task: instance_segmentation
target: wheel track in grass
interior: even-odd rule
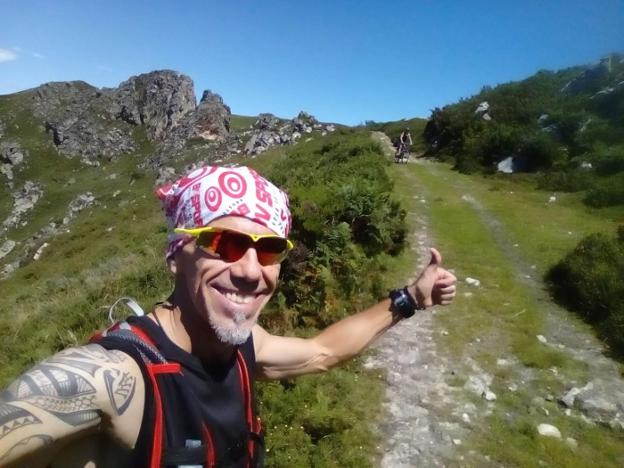
[[[524,285],[540,308],[546,321],[546,327],[543,333],[549,344],[555,348],[563,351],[587,365],[592,375],[620,382],[624,389],[624,380],[619,377],[619,364],[612,359],[606,356],[605,346],[593,335],[578,329],[570,313],[553,302],[546,288],[544,281],[539,277],[534,265],[524,259],[517,248],[518,244],[512,241],[502,222],[477,199],[469,188],[460,179],[454,179],[453,185],[463,201],[478,214],[483,224],[488,228],[498,248],[513,267],[517,281]],[[443,181],[448,179],[445,175],[441,174],[434,163],[421,159],[414,162],[424,167],[433,175]]]
[[[375,346],[376,354],[367,360],[366,367],[385,369],[387,384],[384,420],[377,427],[383,442],[380,448],[382,467],[433,466],[463,465],[472,466],[497,466],[492,461],[473,451],[465,458],[457,446],[471,430],[483,422],[490,411],[479,412],[468,396],[466,390],[448,385],[454,369],[470,369],[472,374],[479,374],[483,372],[473,359],[463,357],[452,362],[436,342],[439,335],[444,332],[436,322],[434,309],[431,313],[419,314],[391,329]],[[522,257],[501,221],[478,200],[467,185],[457,177],[450,182],[456,194],[477,216],[512,269],[516,279],[524,288],[545,317],[545,328],[541,333],[546,336],[549,346],[585,364],[589,378],[580,383],[561,375],[568,388],[573,385],[581,387],[594,378],[605,381],[609,387],[624,389],[624,381],[619,373],[620,365],[605,355],[604,346],[574,318],[569,313],[553,303],[535,269]],[[414,275],[421,270],[429,258],[428,247],[433,245],[428,219],[420,212],[408,212],[409,224],[415,227],[409,238],[409,243],[419,259]],[[412,196],[425,204],[429,201],[427,190],[412,170],[403,170],[403,175],[414,189]],[[449,179],[434,163],[421,159],[411,160],[442,181]],[[373,132],[373,138],[381,143],[387,158],[393,159],[394,151],[388,137],[380,132]],[[524,367],[521,363],[513,363],[518,373],[528,377],[536,372],[547,372]],[[463,418],[467,413],[472,419],[468,425]],[[540,389],[535,394],[545,393],[548,389]],[[540,345],[535,337],[536,346]]]

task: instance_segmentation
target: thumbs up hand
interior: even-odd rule
[[[453,300],[456,293],[456,277],[451,273],[442,267],[442,257],[438,250],[431,248],[431,259],[429,263],[421,273],[415,282],[408,287],[409,291],[417,301],[418,303],[426,306],[439,305],[449,305]]]

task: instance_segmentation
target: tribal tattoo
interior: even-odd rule
[[[4,438],[8,434],[15,430],[28,425],[41,423],[41,420],[29,412],[21,408],[8,404],[0,402],[0,439]]]
[[[9,459],[13,452],[25,448],[23,447],[28,447],[27,451],[28,450],[36,450],[49,445],[53,443],[54,439],[50,436],[42,434],[37,434],[28,437],[22,440],[11,447],[7,451],[4,455],[0,456],[0,462]]]
[[[2,396],[5,401],[23,401],[29,403],[54,415],[65,422],[73,426],[78,426],[95,420],[99,417],[98,408],[95,403],[96,393],[94,386],[81,376],[75,373],[59,367],[42,363],[21,376],[9,386]]]
[[[102,378],[112,407],[117,415],[124,414],[134,397],[137,378],[129,373],[116,369],[105,368],[106,364],[118,364],[130,358],[120,351],[107,351],[97,345],[88,345],[83,347],[66,350],[41,363],[18,378],[2,393],[0,401],[0,438],[19,427],[29,424],[42,423],[39,419],[25,410],[6,403],[19,401],[28,403],[58,417],[62,421],[75,427],[87,424],[99,419],[102,411],[97,402],[97,390],[93,384],[82,375],[87,374],[95,378]]]
[[[103,372],[109,398],[114,410],[116,411],[117,415],[122,415],[126,410],[130,404],[134,395],[136,382],[136,378],[129,373],[116,370],[115,371],[107,370]]]

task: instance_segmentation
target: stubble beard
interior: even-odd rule
[[[251,333],[251,324],[247,323],[247,319],[244,313],[240,312],[235,312],[231,323],[224,325],[222,323],[218,323],[213,314],[209,314],[209,322],[219,340],[224,343],[237,346],[246,342]]]

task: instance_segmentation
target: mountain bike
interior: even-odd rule
[[[400,143],[399,148],[398,148],[396,153],[395,154],[395,163],[400,163],[407,164],[409,159],[409,145],[405,143]]]

